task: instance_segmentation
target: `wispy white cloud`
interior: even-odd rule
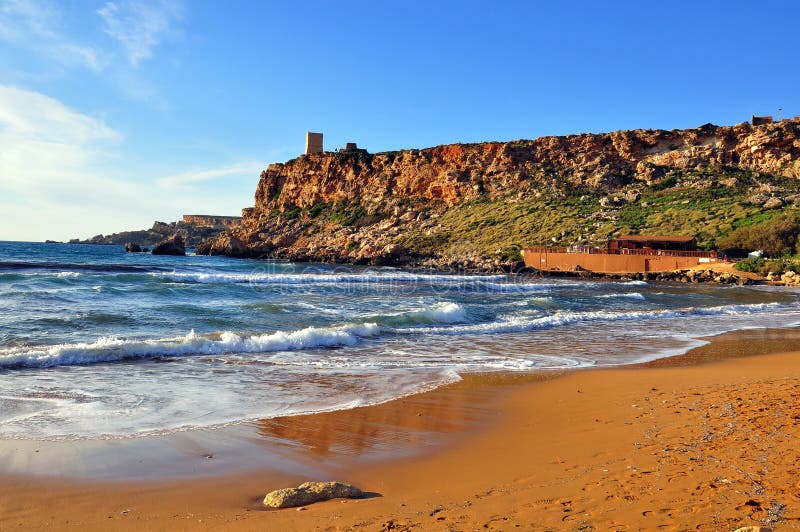
[[[183,17],[182,0],[119,0],[105,1],[99,9],[80,1],[69,11],[60,0],[0,0],[0,62],[11,66],[3,81],[16,83],[58,78],[76,69],[87,69],[105,77],[128,99],[142,102],[158,110],[169,109],[169,104],[160,92],[156,83],[137,68],[143,61],[153,58],[157,47],[167,39],[180,35],[182,31],[179,23]]]
[[[120,140],[120,135],[100,120],[71,110],[60,102],[42,94],[8,86],[0,86],[0,178],[0,187],[30,190],[49,183],[53,179],[68,179],[80,176],[80,172],[90,160],[96,159],[103,147]]]
[[[235,178],[258,176],[260,172],[264,167],[263,163],[253,161],[240,163],[218,168],[194,170],[163,177],[157,180],[158,185],[165,188],[185,188],[196,183]]]
[[[59,19],[58,12],[52,5],[42,0],[3,0],[0,4],[0,35],[12,39],[16,39],[26,34],[31,34],[38,38],[55,38],[56,34],[53,29]]]
[[[116,149],[123,137],[101,120],[75,111],[56,100],[36,92],[0,85],[0,208],[7,223],[0,224],[0,239],[23,238],[27,235],[58,234],[70,226],[76,229],[87,227],[94,221],[98,205],[104,208],[119,207],[124,198],[129,198],[135,187],[107,176],[105,170],[113,161]]]
[[[58,5],[48,0],[0,0],[0,40],[38,53],[65,67],[81,66],[97,71],[103,70],[108,61],[93,47],[65,36],[63,17]]]
[[[0,85],[0,240],[25,239],[29,240],[64,239],[145,227],[157,219],[176,219],[185,212],[236,213],[250,202],[261,165],[249,162],[176,173],[159,181],[142,174],[131,180],[124,155],[124,137],[103,120],[77,111],[46,95],[14,87]],[[209,186],[212,180],[231,179],[224,187]]]
[[[142,61],[152,57],[154,48],[160,43],[162,39],[172,31],[174,23],[182,18],[182,10],[179,4],[175,2],[159,1],[120,0],[106,3],[98,12],[104,23],[104,31],[111,37],[122,44],[126,50],[130,63],[135,66]]]

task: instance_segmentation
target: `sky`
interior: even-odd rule
[[[303,152],[305,131],[323,131],[327,151],[353,141],[372,152],[447,144],[641,128],[690,128],[709,122],[725,125],[746,121],[753,114],[800,116],[800,48],[796,36],[800,1],[497,1],[328,1],[0,0],[0,240],[61,240],[149,227],[154,220],[176,221],[184,214],[236,215],[251,204],[260,173],[269,163],[285,161]]]

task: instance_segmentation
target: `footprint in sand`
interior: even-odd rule
[[[679,472],[667,478],[667,482],[672,482],[679,479],[680,477],[684,477],[689,475],[685,472]]]

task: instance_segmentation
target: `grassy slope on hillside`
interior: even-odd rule
[[[607,238],[621,234],[696,235],[701,248],[715,249],[717,239],[726,235],[738,227],[764,222],[788,209],[796,209],[794,205],[776,209],[768,209],[750,202],[754,185],[767,186],[785,195],[797,193],[800,184],[789,180],[764,177],[755,178],[744,172],[723,172],[716,174],[697,174],[670,178],[664,183],[636,189],[642,194],[638,200],[613,208],[601,208],[600,197],[572,194],[560,199],[518,199],[510,197],[492,201],[481,200],[452,207],[437,220],[441,227],[434,231],[411,231],[397,240],[412,252],[428,253],[467,245],[484,255],[513,259],[521,248],[534,245],[602,244]],[[727,186],[719,183],[733,178],[737,181]]]
[[[472,255],[513,261],[519,259],[521,248],[538,245],[563,246],[578,244],[603,245],[608,238],[621,234],[696,235],[700,248],[715,249],[718,241],[740,227],[765,223],[783,212],[800,212],[796,203],[800,198],[800,181],[731,169],[685,173],[674,169],[659,182],[648,185],[636,181],[609,194],[585,187],[578,190],[558,187],[535,197],[512,189],[506,197],[492,199],[484,197],[447,208],[443,203],[419,198],[405,198],[400,203],[401,212],[413,213],[412,219],[401,224],[402,232],[390,239],[414,254],[433,256],[459,256]],[[384,220],[393,217],[387,212],[369,212],[359,203],[345,204],[320,204],[304,209],[273,210],[273,215],[283,220],[297,220],[308,235],[338,227],[373,230]],[[763,204],[769,197],[780,197],[786,202],[783,207],[767,209]],[[421,222],[412,220],[418,213],[428,216]],[[356,248],[356,242],[350,242],[351,248]]]

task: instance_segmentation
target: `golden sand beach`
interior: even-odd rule
[[[0,530],[711,530],[734,530],[743,526],[767,526],[779,530],[800,527],[800,492],[797,469],[800,428],[800,345],[793,331],[761,331],[726,334],[684,356],[633,367],[575,371],[545,379],[519,374],[471,376],[456,384],[381,405],[325,414],[266,420],[257,426],[261,436],[295,443],[283,449],[265,446],[265,452],[282,452],[318,465],[320,478],[261,470],[202,478],[140,482],[102,482],[6,475],[0,484]],[[297,509],[265,510],[259,502],[266,492],[309,480],[338,480],[354,484],[371,495],[361,500],[333,500]],[[364,460],[365,448],[392,448],[393,459]],[[448,434],[429,446],[425,434]]]

